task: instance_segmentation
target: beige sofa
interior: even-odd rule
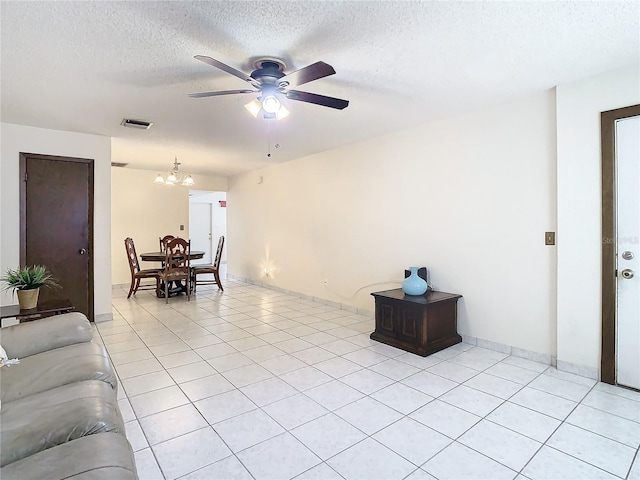
[[[86,317],[79,313],[70,313],[0,329],[0,344],[6,351],[8,358],[20,358],[20,364],[0,368],[0,476],[3,480],[18,479],[115,479],[137,479],[133,452],[126,438],[123,420],[117,404],[117,380],[104,347],[92,341],[92,329]]]

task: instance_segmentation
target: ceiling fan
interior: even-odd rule
[[[253,65],[254,71],[249,75],[210,57],[197,54],[194,58],[222,70],[243,80],[251,85],[254,89],[243,89],[196,93],[188,94],[193,98],[197,98],[238,94],[247,94],[260,93],[259,98],[244,106],[256,117],[262,111],[264,118],[282,118],[289,114],[278,98],[280,94],[291,100],[299,101],[342,110],[350,104],[347,100],[291,89],[300,85],[335,74],[335,70],[331,65],[320,61],[288,74],[284,72],[285,65],[280,59],[266,57],[257,59]]]

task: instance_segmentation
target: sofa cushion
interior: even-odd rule
[[[117,389],[117,379],[104,348],[100,345],[92,342],[87,342],[64,347],[23,358],[19,364],[3,368],[0,380],[0,401],[9,402],[25,396],[45,391],[49,389],[84,380],[98,380],[108,383],[113,389]]]
[[[132,450],[124,435],[115,433],[101,433],[81,438],[50,448],[8,465],[0,469],[0,477],[4,480],[46,479],[66,479],[71,477],[75,480],[122,479],[137,479],[135,464]]]
[[[77,312],[73,312],[0,328],[0,342],[3,346],[9,358],[22,358],[69,345],[92,341],[93,331],[90,323],[84,314]]]
[[[105,432],[125,433],[124,424],[117,404],[116,393],[108,383],[96,380],[90,380],[70,384],[39,393],[23,397],[15,401],[3,403],[0,412],[0,423],[2,430],[0,441],[0,466],[4,466],[38,452],[84,436]]]

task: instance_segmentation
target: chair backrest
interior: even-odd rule
[[[219,240],[216,253],[215,258],[213,265],[215,269],[218,269],[220,264],[223,249],[225,238],[224,236],[221,236]]]
[[[166,250],[166,245],[167,243],[175,238],[173,235],[165,235],[164,237],[160,238],[159,237],[160,249],[161,252],[165,252]]]
[[[190,253],[190,241],[180,238],[175,238],[166,244],[165,261],[165,272],[170,272],[172,275],[181,274],[189,275],[190,261],[189,257]]]
[[[130,268],[132,277],[133,276],[140,271],[140,268],[135,248],[134,243],[132,238],[128,237],[124,240],[125,247]]]

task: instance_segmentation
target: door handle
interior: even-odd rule
[[[88,250],[84,248],[82,248],[79,250],[79,254],[82,255],[84,255],[88,253]]]
[[[632,279],[634,276],[634,271],[630,269],[624,269],[623,271],[622,269],[621,276],[625,279]]]

